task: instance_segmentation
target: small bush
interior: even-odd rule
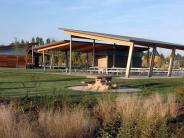
[[[171,95],[167,97],[167,101],[165,103],[164,101],[159,95],[156,95],[145,98],[137,96],[120,96],[116,99],[115,103],[107,101],[99,101],[99,103],[95,111],[97,118],[102,121],[101,126],[98,130],[97,135],[97,136],[102,137],[126,137],[124,138],[133,137],[167,137],[169,136],[167,123],[167,119],[171,117],[175,117],[176,115],[177,106],[175,102],[175,97]]]
[[[176,90],[176,95],[180,103],[184,104],[184,87],[177,87]]]

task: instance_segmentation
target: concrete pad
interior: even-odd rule
[[[116,89],[112,89],[105,91],[98,90],[94,89],[90,89],[86,86],[70,86],[72,87],[68,87],[68,89],[78,91],[82,91],[86,92],[84,91],[95,92],[112,92],[125,93],[134,92],[138,92],[142,90],[138,88],[127,88],[121,87]]]

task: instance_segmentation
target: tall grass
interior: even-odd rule
[[[164,137],[168,137],[169,133],[168,131],[167,122],[168,118],[171,118],[176,116],[177,112],[177,106],[175,101],[175,97],[171,95],[169,95],[165,101],[159,95],[155,95],[147,98],[145,98],[137,96],[119,96],[114,103],[108,104],[110,103],[105,101],[107,100],[100,100],[98,106],[94,109],[100,109],[99,111],[95,110],[96,115],[103,121],[101,128],[98,135],[101,137],[107,136],[112,137]],[[115,131],[113,134],[111,130]],[[106,109],[108,110],[103,110]]]
[[[117,111],[121,116],[122,117],[128,118],[137,117],[137,115],[144,115],[144,117],[148,119],[152,118],[155,114],[160,117],[174,117],[176,116],[177,106],[175,100],[175,96],[171,95],[168,95],[165,102],[164,100],[160,95],[156,94],[157,95],[151,95],[150,97],[146,98],[135,96],[121,96],[116,99],[116,107]]]
[[[48,136],[52,138],[75,138],[92,137],[96,124],[95,120],[91,119],[88,113],[84,109],[80,108],[78,108],[70,109],[66,107],[61,111],[54,112],[52,111],[44,111],[40,112],[39,117],[39,123],[43,130],[46,138]]]
[[[60,138],[75,138],[92,137],[95,129],[96,127],[96,123],[95,119],[92,119],[87,111],[79,107],[74,108],[70,108],[66,107],[61,111],[40,111],[38,118],[37,126],[33,126],[30,122],[29,123],[27,118],[18,116],[11,107],[0,106],[0,138],[34,138],[39,137]]]
[[[0,106],[0,137],[3,138],[34,138],[32,137],[36,138],[37,137],[36,133],[33,132],[31,126],[26,119],[22,118],[16,118],[16,114],[15,113],[11,107]]]
[[[41,109],[38,114],[36,114],[34,119],[28,117],[27,113],[23,112],[22,113],[18,112],[11,106],[0,106],[0,138],[35,138],[39,137],[52,138],[77,138],[100,137],[122,137],[129,138],[135,137],[154,138],[159,137],[163,138],[177,136],[170,130],[168,120],[171,119],[176,118],[177,114],[178,106],[175,100],[175,96],[169,94],[165,99],[159,95],[153,95],[148,97],[132,96],[121,95],[116,98],[109,98],[109,97],[98,100],[98,104],[90,110],[80,106],[74,107],[70,107],[66,106],[56,109],[55,107],[53,110]],[[184,128],[177,128],[176,131],[178,131],[178,136],[183,135],[182,131]]]

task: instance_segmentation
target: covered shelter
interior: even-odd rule
[[[129,47],[127,46],[121,47],[123,46],[115,44],[99,43],[95,43],[95,48],[93,42],[79,41],[72,41],[72,51],[75,52],[79,52],[83,54],[86,54],[86,64],[90,66],[93,67],[97,67],[102,69],[105,68],[109,68],[116,67],[121,68],[125,68],[128,56],[127,54],[129,49]],[[70,49],[70,40],[65,40],[57,42],[50,44],[41,46],[36,48],[37,52],[39,52],[43,54],[43,61],[45,64],[45,54],[50,55],[50,62],[52,65],[53,61],[53,57],[56,56],[57,56],[57,52],[62,52],[64,55],[65,64],[65,68],[70,68],[69,63],[68,56]],[[133,67],[140,67],[142,63],[141,59],[143,52],[143,51],[147,50],[147,48],[139,47],[135,47],[134,49],[135,51],[133,57],[134,57],[133,62]],[[93,55],[92,56],[92,60],[91,65],[89,63],[89,54]],[[45,65],[44,68],[45,70]]]
[[[38,51],[43,53],[43,56],[46,50],[59,48],[59,49],[64,51],[69,51],[69,61],[67,61],[69,66],[69,73],[73,72],[72,71],[72,51],[91,52],[93,53],[93,66],[95,63],[95,52],[108,49],[113,51],[114,48],[125,49],[129,50],[128,51],[126,66],[125,73],[125,77],[129,78],[131,69],[133,59],[133,55],[137,50],[141,50],[143,51],[147,49],[152,48],[152,53],[149,66],[148,76],[151,77],[153,73],[154,61],[157,47],[169,49],[171,50],[171,53],[169,65],[167,76],[170,77],[172,72],[174,58],[175,56],[176,49],[180,50],[184,50],[184,45],[176,44],[172,43],[153,40],[141,38],[125,36],[120,35],[108,34],[93,32],[77,30],[64,28],[60,28],[61,31],[62,29],[66,35],[67,33],[70,37],[70,40],[67,40],[49,45],[46,45],[37,49]],[[74,39],[80,39],[84,41],[74,41]],[[97,41],[101,41],[104,43],[97,43]],[[65,53],[68,54],[67,52]]]
[[[73,38],[92,39],[95,46],[95,40],[103,41],[113,43],[119,44],[123,46],[129,46],[129,51],[126,70],[125,76],[128,78],[130,73],[131,67],[132,57],[135,45],[139,45],[145,47],[150,47],[153,49],[151,58],[150,63],[149,71],[148,76],[151,77],[153,72],[154,61],[155,57],[156,49],[158,47],[162,48],[171,49],[171,53],[169,65],[168,72],[167,76],[170,77],[172,72],[173,63],[176,49],[183,50],[184,50],[184,45],[177,44],[159,41],[141,38],[132,37],[126,36],[117,35],[100,33],[85,31],[76,30],[64,28],[59,28],[62,30],[64,30],[64,33],[69,35],[71,36],[70,43],[70,52],[72,49],[72,38]]]

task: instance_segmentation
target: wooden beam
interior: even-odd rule
[[[46,50],[53,49],[65,46],[70,45],[70,43],[64,43],[62,44],[56,45],[43,48],[38,49],[37,51],[40,52]]]
[[[148,45],[147,57],[147,67],[149,67],[150,59],[150,54],[149,49],[150,47]]]
[[[168,72],[167,76],[170,77],[171,77],[173,65],[174,57],[175,57],[175,53],[176,49],[175,48],[173,49],[172,50],[170,57],[170,61],[169,65]]]
[[[70,38],[70,56],[69,61],[70,59],[69,64],[69,74],[71,74],[72,70],[72,35]]]
[[[68,53],[66,49],[65,52],[65,68],[68,68]]]
[[[52,69],[53,63],[53,56],[54,58],[53,52],[50,57],[50,69]]]
[[[34,48],[32,44],[31,48],[32,46],[32,67],[34,63]]]
[[[156,47],[153,47],[151,59],[150,64],[148,75],[148,77],[152,77],[154,64],[155,57],[156,51]]]
[[[92,66],[95,66],[95,40],[93,40],[93,57]]]
[[[86,60],[87,68],[89,65],[89,54],[90,53],[86,52]]]
[[[41,51],[43,52],[42,57],[43,55],[43,60],[44,72],[45,70],[45,51]]]
[[[78,46],[77,51],[84,52],[91,52],[89,51],[93,52],[93,47],[90,45],[85,45],[80,47],[79,48]],[[108,45],[106,46],[95,43],[95,51],[101,50],[106,49],[104,50],[111,49],[112,49],[112,47]]]
[[[133,54],[134,44],[132,44],[129,48],[128,58],[127,63],[126,71],[125,76],[127,78],[129,78],[130,74],[131,66]]]
[[[96,40],[104,41],[108,42],[115,43],[123,45],[130,46],[134,43],[132,42],[131,42],[123,40],[116,39],[102,36],[98,35],[100,36],[94,35],[83,33],[75,32],[67,30],[64,30],[64,33],[67,34],[74,36],[85,38]]]
[[[114,43],[113,50],[113,69],[115,67],[116,55],[116,47]]]

